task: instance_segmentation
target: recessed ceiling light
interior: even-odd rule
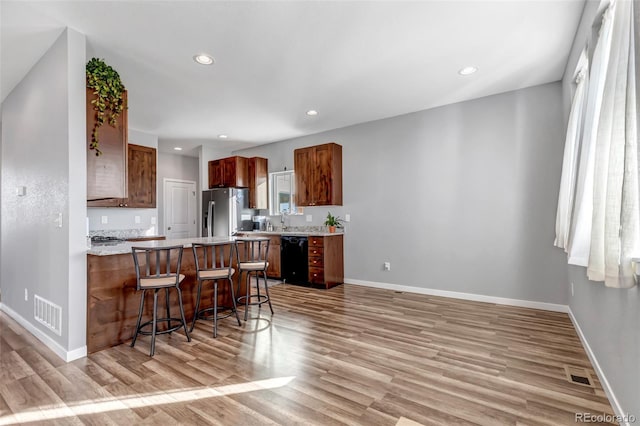
[[[318,111],[314,110],[309,110],[305,113],[309,116],[316,116],[318,115]]]
[[[218,135],[218,138],[223,139],[227,139],[228,137],[229,136],[225,134],[222,134]]]
[[[180,147],[174,147],[173,149],[177,151],[181,151],[183,149]]]
[[[198,54],[193,57],[194,61],[200,64],[205,65],[209,65],[213,64],[214,60],[211,56],[207,54],[201,53],[202,54]]]
[[[478,67],[468,66],[459,70],[458,73],[461,75],[470,75],[478,71]]]

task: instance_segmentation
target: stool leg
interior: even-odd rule
[[[170,309],[169,292],[169,288],[166,288],[165,290],[166,312],[168,320],[168,324],[167,328],[170,329],[171,327],[171,320]],[[171,333],[172,332],[168,333],[171,334]]]
[[[140,327],[141,320],[142,316],[146,291],[147,290],[143,289],[140,301],[140,305],[138,318],[137,320],[135,332],[130,347],[134,347],[138,334]]]
[[[244,318],[245,322],[248,320],[248,316],[249,304],[251,290],[250,283],[250,279],[251,275],[249,270],[247,273],[245,282],[246,294],[247,292],[245,299],[245,314]]]
[[[266,271],[263,271],[264,281],[265,288],[265,292],[267,297],[267,299],[272,316],[274,313],[270,299],[269,291],[268,288],[268,284],[267,280]]]
[[[198,319],[199,315],[200,298],[201,296],[202,283],[199,279],[198,282],[197,294],[195,310],[193,321],[189,331],[192,332],[195,326],[196,320]]]
[[[217,336],[217,332],[218,310],[218,280],[214,280],[214,284],[213,305],[213,337],[216,338]]]
[[[259,284],[259,273],[260,272],[256,271],[253,273],[255,274],[256,284],[256,292],[257,296],[258,306],[259,311],[260,311],[262,303],[261,302],[261,298]]]
[[[153,356],[155,351],[156,328],[157,326],[157,305],[158,293],[159,289],[155,289],[154,292],[153,310],[152,327],[152,338],[151,343],[150,356]]]
[[[182,295],[181,290],[178,286],[176,288],[178,295],[179,301],[179,305],[182,322],[186,337],[188,342],[191,342],[191,338],[188,331],[184,312]]]
[[[241,324],[237,310],[237,306],[236,302],[235,295],[233,287],[233,283],[231,279],[229,279],[229,284],[233,306],[233,313],[234,311],[239,327]]]

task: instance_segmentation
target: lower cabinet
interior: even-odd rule
[[[343,240],[343,235],[336,235],[323,237],[315,236],[309,236],[308,242],[309,283],[324,285],[327,289],[344,282],[344,277]]]
[[[267,277],[277,278],[281,278],[281,239],[279,235],[277,236],[271,236],[270,239],[268,259]]]

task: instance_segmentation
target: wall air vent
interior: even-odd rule
[[[61,307],[35,294],[34,299],[34,316],[35,320],[44,325],[58,335],[61,335],[62,309]]]

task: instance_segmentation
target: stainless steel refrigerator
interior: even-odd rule
[[[234,188],[218,188],[203,191],[202,200],[202,217],[203,219],[201,236],[205,237],[216,236],[231,236],[240,231],[248,231],[252,230],[252,217],[253,211],[249,209],[248,189]]]

